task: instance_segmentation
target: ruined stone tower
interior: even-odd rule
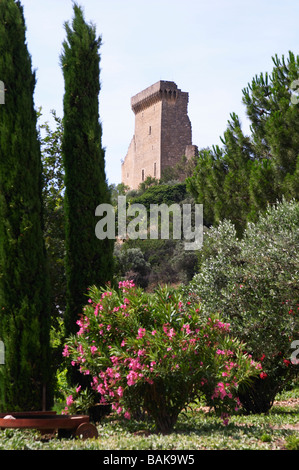
[[[196,153],[197,147],[192,145],[192,133],[191,124],[187,113],[188,101],[188,93],[180,90],[174,82],[164,81],[159,81],[131,98],[131,106],[135,116],[135,132],[130,144],[127,154],[122,164],[122,182],[132,189],[137,189],[140,183],[150,176],[160,179],[166,167],[173,167],[184,156],[191,157]]]

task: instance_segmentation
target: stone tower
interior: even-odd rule
[[[189,94],[181,91],[174,82],[164,81],[159,81],[131,98],[131,106],[135,116],[135,132],[130,144],[127,154],[122,164],[122,182],[132,189],[137,189],[140,183],[150,176],[160,179],[166,167],[173,167],[184,155],[189,158],[196,153],[197,147],[192,145],[192,133],[191,124],[187,112]]]

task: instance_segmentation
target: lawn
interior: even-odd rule
[[[0,450],[132,450],[154,450],[158,451],[203,450],[299,450],[299,385],[279,396],[268,414],[246,416],[241,414],[232,416],[228,425],[224,426],[221,420],[215,416],[213,411],[197,405],[181,413],[174,432],[168,435],[155,434],[152,425],[149,421],[123,421],[113,414],[106,417],[97,426],[99,434],[98,438],[83,441],[79,439],[60,439],[56,436],[42,436],[38,431],[5,429],[0,431]]]

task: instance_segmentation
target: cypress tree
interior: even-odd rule
[[[100,241],[95,237],[95,208],[102,203],[110,203],[110,196],[105,174],[105,154],[102,145],[102,128],[99,120],[100,64],[99,48],[101,43],[101,37],[97,37],[95,25],[85,23],[83,9],[74,3],[74,14],[72,25],[65,23],[66,39],[63,43],[63,50],[61,56],[61,64],[65,82],[64,105],[64,130],[62,142],[62,148],[65,176],[65,189],[66,263],[67,300],[65,316],[65,326],[66,334],[74,334],[77,330],[76,322],[87,300],[88,288],[93,285],[103,285],[112,280],[113,250],[113,241],[107,239]]]
[[[2,402],[1,408],[7,410],[41,410],[44,396],[43,392],[47,386],[47,406],[51,405],[49,332],[50,326],[49,281],[43,235],[42,192],[42,170],[40,149],[37,130],[37,116],[34,106],[33,97],[35,85],[35,75],[31,67],[31,59],[26,46],[26,30],[22,7],[19,1],[9,0],[1,0],[0,5],[0,76],[5,85],[5,104],[0,106],[0,337],[5,345],[5,365],[1,367]]]

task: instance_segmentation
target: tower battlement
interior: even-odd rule
[[[174,166],[184,155],[189,156],[192,146],[192,131],[187,109],[188,108],[189,94],[180,90],[174,82],[161,80],[131,97],[131,108],[135,115],[135,131],[126,156],[122,164],[122,182],[132,189],[137,189],[140,183],[150,176],[160,179],[165,169]]]
[[[142,91],[137,94],[131,98],[131,107],[134,113],[136,114],[158,102],[163,100],[169,100],[176,101],[179,96],[184,96],[188,103],[188,94],[181,91],[174,82],[168,81],[159,81]]]

